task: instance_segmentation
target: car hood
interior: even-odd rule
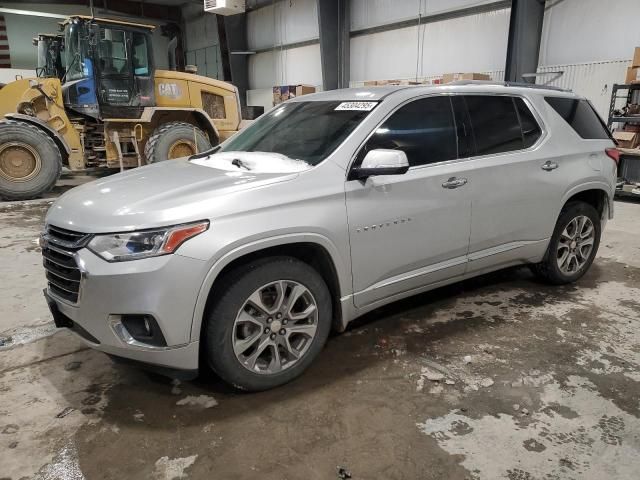
[[[225,208],[233,204],[233,197],[248,189],[259,188],[293,179],[297,176],[297,172],[285,171],[261,173],[235,167],[231,169],[216,168],[203,162],[196,163],[183,159],[177,159],[134,169],[76,187],[63,195],[52,205],[47,214],[46,221],[60,227],[87,233],[100,233],[150,228],[211,218],[225,212]]]

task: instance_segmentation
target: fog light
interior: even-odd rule
[[[110,317],[112,327],[117,336],[126,343],[131,345],[155,347],[166,347],[167,344],[163,334],[156,320],[152,315],[140,314],[126,314],[122,315],[114,315]]]

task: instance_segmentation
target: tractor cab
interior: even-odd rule
[[[64,41],[64,35],[48,34],[39,34],[33,40],[33,45],[37,47],[37,60],[36,75],[40,78],[55,78],[62,79],[64,75],[64,68],[62,60],[62,56]]]
[[[151,34],[155,27],[146,25],[114,20],[80,16],[71,16],[63,23],[65,48],[64,55],[66,73],[63,79],[63,87],[65,107],[78,113],[100,120],[107,118],[139,118],[144,107],[154,106],[154,69]]]

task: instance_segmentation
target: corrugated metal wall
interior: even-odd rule
[[[319,44],[305,46],[297,48],[283,49],[283,45],[319,39],[316,0],[286,0],[247,13],[248,49],[259,51],[265,49],[274,48],[274,50],[258,53],[249,57],[249,84],[251,89],[247,94],[247,105],[259,105],[269,109],[272,103],[272,87],[277,85],[307,84],[321,87],[322,81]]]
[[[356,81],[420,77],[438,74],[444,72],[460,72],[493,70],[504,67],[508,32],[510,8],[458,18],[423,25],[351,38],[351,80]]]
[[[295,43],[318,38],[317,0],[287,0],[252,11],[247,14],[247,38],[249,49],[258,50],[285,44]]]
[[[382,25],[413,18],[417,18],[420,14],[425,16],[443,13],[483,4],[490,3],[495,0],[407,0],[403,1],[393,0],[351,0],[350,21],[352,31]]]
[[[322,82],[320,63],[319,45],[314,45],[291,49],[278,49],[283,45],[318,39],[317,0],[287,0],[247,13],[248,31],[248,46],[252,51],[276,47],[273,51],[259,53],[249,57],[249,81],[252,89],[265,89],[277,85],[303,83],[319,86]]]
[[[351,38],[351,86],[362,85],[365,80],[398,79],[427,79],[458,71],[489,73],[494,80],[503,80],[510,8],[446,20],[424,25],[359,36]],[[590,98],[602,116],[607,115],[611,84],[624,82],[625,69],[634,47],[640,44],[640,0],[553,0],[548,3],[544,22],[539,71],[564,70],[564,76],[551,84],[571,89]],[[317,0],[287,0],[249,13],[249,47],[258,49],[318,38]],[[250,84],[254,91],[248,96],[266,102],[269,98],[272,85],[300,83],[322,85],[319,45],[312,45],[296,49],[261,53],[250,57]],[[431,15],[487,3],[492,0],[351,0],[351,30],[355,31],[413,18],[420,14]]]
[[[640,0],[548,0],[544,19],[539,64],[544,65],[560,65],[618,60],[631,58],[634,47],[640,45]]]

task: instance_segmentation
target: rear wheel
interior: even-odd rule
[[[60,150],[52,139],[45,133],[37,127],[27,123],[13,120],[5,120],[0,123],[0,197],[9,200],[25,200],[34,198],[51,189],[55,184],[61,174],[62,160]]]
[[[211,148],[209,140],[203,131],[191,124],[184,122],[170,122],[157,127],[147,142],[145,148],[145,156],[148,163],[155,163],[161,161],[179,158],[187,157],[197,153],[202,152]]]
[[[542,279],[553,284],[564,284],[576,281],[586,273],[594,259],[599,245],[601,233],[601,218],[593,206],[583,202],[571,202],[563,209],[559,217],[545,257],[541,263],[532,266],[533,271]]]
[[[281,385],[297,377],[309,366],[327,341],[331,323],[331,299],[328,288],[319,273],[307,264],[291,257],[278,257],[262,260],[237,270],[224,279],[225,290],[219,293],[219,297],[208,315],[205,334],[208,361],[212,369],[223,379],[237,388],[250,391],[264,390]]]

